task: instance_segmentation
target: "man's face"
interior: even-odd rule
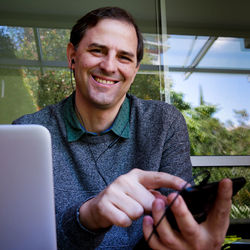
[[[72,58],[74,58],[75,62],[74,66],[76,83],[76,92],[81,98],[85,105],[91,105],[103,109],[110,108],[122,103],[131,84],[138,70],[136,52],[137,54],[137,39],[136,32],[133,26],[125,22],[111,19],[105,19],[100,21],[97,25],[87,30]]]

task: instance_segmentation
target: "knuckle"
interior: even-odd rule
[[[165,235],[160,238],[160,239],[164,245],[171,249],[175,249],[176,247],[176,240],[174,238],[170,237],[167,236],[169,235]]]
[[[193,226],[191,227],[185,227],[185,234],[189,235],[189,237],[193,239],[197,238],[199,231],[199,226]]]
[[[153,182],[156,183],[160,183],[162,179],[162,175],[160,174],[157,173],[159,172],[155,172],[152,176],[153,178]]]
[[[124,216],[120,216],[118,220],[117,221],[117,226],[124,227],[128,227],[132,224],[132,220],[128,217],[125,215]]]
[[[129,180],[127,176],[126,175],[122,175],[120,176],[115,180],[115,184],[119,185],[117,186],[121,186],[128,185],[129,184]],[[114,186],[115,185],[111,186],[114,187]]]
[[[101,201],[97,204],[96,209],[96,214],[98,214],[102,216],[104,216],[106,214],[105,211],[105,207],[102,201]]]
[[[187,217],[188,213],[188,212],[189,211],[184,208],[180,206],[174,204],[172,208],[171,209],[175,216],[180,218],[184,218]],[[186,230],[189,230],[187,227]]]
[[[137,168],[132,169],[129,173],[129,174],[138,175],[139,174],[141,170]]]
[[[144,212],[144,210],[142,206],[138,204],[138,205],[134,210],[133,215],[129,217],[133,220],[135,220],[142,216]]]
[[[106,195],[110,195],[114,193],[116,189],[115,189],[114,185],[110,185],[106,188],[105,193]]]

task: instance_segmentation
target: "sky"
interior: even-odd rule
[[[169,72],[169,75],[173,82],[173,90],[184,93],[184,100],[195,106],[199,105],[200,89],[202,89],[203,96],[206,103],[217,105],[219,110],[214,116],[218,118],[222,123],[231,120],[236,126],[237,122],[233,110],[241,110],[245,109],[250,116],[250,75],[211,73],[192,73],[185,81],[184,73]],[[214,43],[200,62],[197,67],[217,68],[236,69],[245,69],[250,70],[250,49],[244,49],[244,40],[237,38],[218,38]],[[208,37],[180,36],[171,36],[168,40],[167,62],[170,67],[172,66],[178,67],[189,66],[208,38]]]

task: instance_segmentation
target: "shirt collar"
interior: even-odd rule
[[[63,111],[63,118],[65,123],[67,135],[67,139],[70,143],[71,142],[78,140],[80,137],[86,133],[97,135],[94,133],[88,132],[81,124],[78,119],[75,110],[74,105],[75,107],[75,91],[72,95],[67,98],[65,104],[64,102]],[[128,97],[126,97],[123,103],[115,120],[110,128],[106,130],[101,133],[102,134],[108,133],[110,131],[114,132],[117,135],[124,138],[129,138],[130,134],[130,128],[129,124],[130,114],[130,103]]]

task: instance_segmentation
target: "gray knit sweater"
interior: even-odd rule
[[[97,233],[90,232],[81,228],[77,220],[76,211],[83,202],[101,192],[106,186],[96,168],[93,156],[97,159],[100,153],[104,151],[117,136],[112,131],[106,134],[99,136],[84,135],[77,141],[68,143],[62,112],[65,99],[56,105],[49,106],[40,111],[33,114],[26,115],[13,122],[16,124],[39,124],[44,126],[50,131],[52,138],[53,162],[57,229],[58,249],[132,249],[142,236],[142,218],[133,222],[131,226],[127,228],[123,228],[115,226]],[[100,157],[97,163],[97,167],[104,177],[107,183],[111,183],[119,176],[128,172],[134,168],[139,168],[143,170],[163,171],[183,178],[190,181],[191,175],[191,165],[189,153],[189,140],[186,125],[183,117],[179,111],[174,107],[163,102],[155,101],[147,101],[139,99],[130,95],[131,101],[130,134],[130,139],[121,138]],[[93,154],[90,153],[90,148]]]

